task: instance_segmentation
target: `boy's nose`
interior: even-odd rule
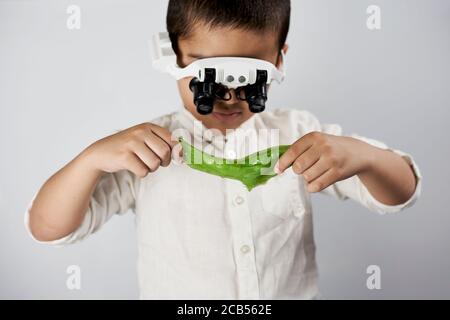
[[[240,100],[237,97],[236,91],[233,89],[229,89],[228,92],[230,99],[224,100],[223,103],[229,105],[234,105],[238,103],[239,103]]]

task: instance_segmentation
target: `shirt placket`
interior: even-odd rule
[[[239,292],[239,299],[260,299],[258,276],[256,266],[255,248],[254,246],[250,212],[248,204],[248,192],[240,181],[225,179],[225,182],[227,195],[233,242],[233,248],[237,272]],[[225,147],[225,154],[227,158],[235,158],[237,153],[233,149]]]

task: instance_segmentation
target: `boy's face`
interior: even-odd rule
[[[240,29],[235,29],[224,27],[216,27],[211,29],[202,25],[197,25],[188,38],[180,38],[178,42],[179,51],[178,58],[178,63],[180,67],[184,67],[198,59],[213,57],[222,57],[226,56],[235,57],[246,57],[259,59],[268,61],[280,68],[281,64],[281,56],[279,59],[278,41],[277,34],[273,32],[258,32]],[[227,101],[216,99],[214,105],[213,113],[206,115],[199,114],[193,101],[193,94],[189,88],[189,83],[193,77],[190,77],[178,80],[178,86],[184,106],[200,121],[208,128],[214,128],[220,130],[223,134],[228,129],[233,129],[237,128],[245,121],[254,115],[249,109],[247,102],[237,99],[234,90],[230,90],[231,100]],[[283,51],[287,52],[287,45],[284,46]]]

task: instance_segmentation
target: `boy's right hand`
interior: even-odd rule
[[[161,166],[165,167],[170,165],[172,149],[178,142],[171,140],[171,133],[166,129],[157,125],[149,123],[142,123],[97,141],[89,146],[83,153],[90,166],[101,173],[111,173],[123,170],[128,170],[132,172],[137,176],[143,178],[150,172],[154,172]]]

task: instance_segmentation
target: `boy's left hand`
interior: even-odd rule
[[[296,141],[280,158],[274,169],[276,173],[280,174],[290,166],[296,174],[302,175],[307,184],[307,190],[310,192],[318,192],[338,181],[346,179],[354,175],[362,172],[370,167],[371,159],[371,146],[364,142],[355,138],[343,136],[336,136],[315,131],[307,134]]]

